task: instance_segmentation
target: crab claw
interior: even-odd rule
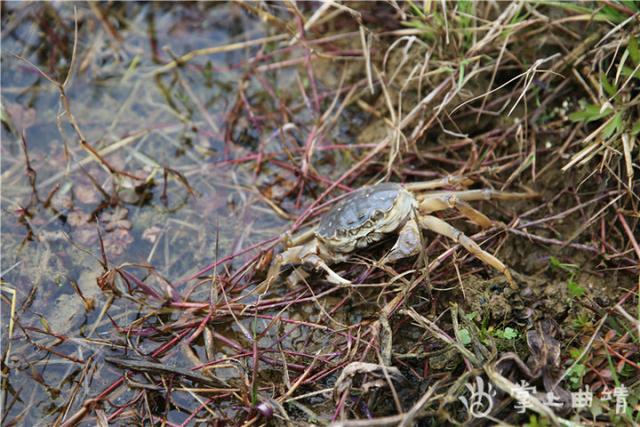
[[[351,285],[352,282],[343,278],[330,268],[319,256],[315,255],[310,255],[305,258],[305,262],[312,264],[314,268],[318,269],[319,268],[323,270],[327,273],[327,280],[331,283],[342,286]]]
[[[322,268],[326,271],[327,275],[326,279],[331,283],[342,286],[352,285],[352,282],[348,280],[343,278],[328,267],[329,266],[323,265],[327,268],[320,267]]]
[[[272,264],[268,271],[267,276],[264,282],[269,286],[274,283],[277,278],[278,278],[280,274],[280,270],[283,264],[282,256],[278,255],[272,263]]]
[[[410,257],[419,253],[421,249],[421,237],[419,228],[415,219],[411,218],[402,228],[399,233],[398,239],[392,249],[382,261],[385,262],[394,262],[398,260]]]

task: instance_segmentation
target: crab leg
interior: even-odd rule
[[[291,237],[289,232],[285,238],[285,244],[292,247],[295,246],[300,245],[307,242],[311,240],[314,236],[315,228],[310,228],[302,232]]]
[[[418,191],[430,190],[444,187],[449,185],[453,185],[462,184],[463,186],[467,186],[473,183],[473,180],[463,176],[458,176],[453,175],[442,178],[434,180],[418,182],[409,183],[403,184],[403,187],[408,190],[413,192]]]
[[[451,208],[456,209],[466,217],[483,228],[487,228],[492,225],[492,221],[486,216],[472,207],[464,201],[458,199],[454,193],[450,193],[449,195],[432,196],[426,197],[421,203],[420,201],[419,210],[421,214],[429,214],[433,212],[444,210]]]
[[[344,286],[352,284],[352,282],[348,280],[343,278],[330,268],[319,256],[315,255],[311,255],[305,259],[305,262],[311,264],[314,268],[318,269],[319,268],[323,270],[327,273],[327,280],[331,283]]]
[[[451,191],[444,191],[434,192],[424,195],[416,197],[420,202],[433,197],[449,197],[453,196],[460,200],[466,201],[485,200],[513,200],[533,198],[538,197],[540,194],[533,192],[527,193],[507,192],[489,189],[479,189],[475,190]]]
[[[265,280],[267,286],[270,286],[280,274],[280,270],[283,265],[290,264],[311,264],[314,268],[324,270],[327,274],[327,279],[332,283],[342,285],[347,285],[352,283],[341,277],[328,266],[319,255],[320,249],[317,240],[314,239],[303,245],[290,248],[276,256],[270,267]]]
[[[421,213],[426,214],[450,208],[456,209],[466,217],[482,227],[486,228],[492,226],[492,221],[486,216],[466,203],[466,201],[475,200],[488,200],[492,199],[507,200],[523,199],[537,197],[537,193],[517,193],[496,191],[496,190],[485,189],[483,190],[449,191],[441,192],[434,192],[418,197],[419,201],[419,209]]]
[[[507,267],[498,259],[494,256],[480,248],[477,244],[462,232],[444,221],[434,216],[426,215],[419,218],[420,226],[450,238],[464,247],[465,249],[488,265],[503,273],[512,288],[518,289]]]

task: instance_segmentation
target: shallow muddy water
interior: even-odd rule
[[[217,3],[180,4],[158,3],[77,4],[76,12],[72,3],[38,3],[4,2],[2,13],[2,216],[3,342],[7,350],[11,299],[18,301],[4,394],[4,421],[13,420],[27,425],[54,423],[82,403],[69,398],[80,389],[99,391],[119,376],[108,367],[95,376],[86,362],[117,349],[108,343],[114,338],[126,347],[125,336],[114,327],[124,327],[149,310],[155,310],[171,295],[187,295],[191,301],[207,301],[207,286],[195,286],[187,279],[199,271],[208,274],[214,261],[242,252],[223,264],[236,283],[243,279],[239,268],[266,248],[315,193],[314,182],[301,192],[292,187],[296,177],[287,164],[262,163],[261,158],[300,147],[318,112],[308,111],[300,89],[308,77],[288,65],[255,73],[254,67],[295,59],[301,53],[293,49],[275,49],[268,39],[279,40],[258,18],[237,5]],[[119,297],[117,290],[97,281],[107,268],[124,265],[124,269],[148,282],[153,292],[134,292],[136,300]],[[205,54],[173,69],[165,66],[174,57],[212,46],[227,46],[218,53]],[[58,86],[67,79],[64,91],[79,131],[74,129],[62,103]],[[335,130],[333,143],[349,142],[347,131]],[[147,327],[157,327],[180,313],[167,311],[168,318],[151,322]],[[290,104],[284,112],[278,104],[278,97],[286,98]],[[77,20],[78,30],[74,63],[74,24]],[[332,96],[326,87],[319,87],[322,96]],[[175,356],[175,364],[186,365],[181,356]]]

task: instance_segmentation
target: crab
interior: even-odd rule
[[[485,228],[493,224],[489,218],[469,205],[468,201],[495,199],[500,200],[512,200],[530,198],[535,193],[519,193],[499,191],[488,189],[452,191],[427,191],[454,185],[469,185],[472,181],[466,177],[450,176],[442,179],[406,184],[388,182],[364,187],[350,193],[321,218],[317,226],[292,240],[288,249],[275,257],[267,274],[266,283],[270,284],[279,276],[281,267],[287,264],[306,264],[325,271],[330,282],[341,285],[348,285],[352,283],[339,275],[328,265],[346,261],[353,252],[379,241],[394,233],[398,235],[396,243],[381,261],[391,262],[417,255],[422,250],[422,239],[420,228],[429,230],[449,238],[458,243],[469,252],[504,275],[511,287],[517,288],[509,270],[499,259],[481,248],[465,234],[438,217],[430,215],[434,212],[454,208],[471,221]]]

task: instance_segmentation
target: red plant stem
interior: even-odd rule
[[[345,390],[340,397],[340,398],[336,406],[336,408],[331,420],[336,421],[341,413],[344,406],[349,393],[348,394],[348,390]]]
[[[109,386],[100,394],[94,398],[86,399],[83,404],[81,408],[64,422],[61,425],[61,427],[69,427],[74,426],[80,422],[89,411],[93,409],[96,404],[105,398],[124,382],[125,376],[123,375],[117,380]]]
[[[86,362],[85,361],[63,353],[59,352],[55,350],[50,347],[36,343],[37,342],[32,342],[33,345],[37,347],[37,348],[46,352],[48,352],[64,359],[66,359],[75,363],[83,364]]]
[[[270,161],[270,163],[274,164],[284,169],[294,172],[298,173],[301,175],[304,173],[298,168],[282,161],[276,160],[275,159]],[[317,181],[322,182],[326,184],[332,184],[331,180],[323,176],[317,175],[311,172],[307,172],[306,177],[311,178]],[[346,191],[350,191],[352,187],[342,184],[338,184],[339,188]]]
[[[245,357],[255,357],[255,354],[253,350],[246,350],[232,356],[214,360],[194,367],[191,369],[194,371],[209,367],[211,367],[224,362],[230,359],[239,359]],[[287,363],[286,365],[287,369],[303,372],[309,367],[307,365],[303,365],[292,363]],[[261,355],[259,359],[270,365],[276,366],[283,365],[283,362]],[[244,350],[241,347],[240,350]]]
[[[321,330],[331,330],[329,327],[314,323],[298,320],[286,318],[282,317],[278,315],[258,314],[250,314],[244,313],[248,316],[271,320],[276,321],[280,321],[286,323],[294,324],[300,326],[306,326],[311,328],[315,328]]]
[[[606,253],[606,247],[605,245],[606,237],[605,220],[603,215],[600,219],[601,219],[601,237],[600,235],[601,241],[601,255],[607,254]]]
[[[255,338],[252,343],[252,357],[253,363],[250,384],[250,390],[253,397],[254,391],[256,386],[256,382],[258,378],[258,374],[260,355],[257,341]]]
[[[190,329],[186,329],[183,331],[175,337],[151,353],[152,358],[156,358],[171,348],[189,333]]]
[[[631,296],[636,294],[635,290],[632,288],[623,296],[621,298],[616,304],[622,306]],[[609,312],[613,312],[614,308],[612,307]]]
[[[239,289],[236,289],[240,282],[239,278],[240,279],[243,275],[257,260],[263,253],[258,253],[251,258],[240,267],[237,270],[228,280],[233,284],[229,288],[230,293],[235,291],[240,292],[248,286],[248,284],[244,286],[240,286]]]
[[[112,421],[114,420],[128,408],[128,405],[123,405],[117,409],[111,414],[107,417],[108,421]]]
[[[213,309],[210,305],[210,309],[209,311],[202,321],[201,321],[196,330],[186,341],[189,344],[194,340],[201,334],[204,329],[206,325],[212,317],[212,313]]]
[[[331,374],[346,366],[347,362],[342,362],[338,365],[330,368],[326,370],[320,372],[315,375],[308,378],[304,381],[303,380],[303,384],[311,384],[319,382],[321,380]]]
[[[122,269],[116,270],[123,276],[125,276],[127,280],[133,281],[137,287],[141,289],[148,295],[154,298],[159,300],[163,300],[164,298],[154,290],[146,284],[130,273]]]
[[[266,154],[262,153],[254,153],[233,159],[228,159],[216,161],[211,163],[212,166],[220,166],[233,165],[261,159],[264,161],[270,161],[290,170],[298,170],[293,166],[284,162],[274,160],[279,156],[283,155],[284,153],[280,151]],[[360,144],[330,144],[315,148],[319,151],[350,150],[375,148],[378,144],[365,143]],[[425,175],[430,177],[439,175],[434,172],[432,173],[417,171],[407,169],[402,171],[403,174],[410,175]],[[294,153],[304,152],[304,147],[299,147],[293,148],[290,151]],[[443,162],[447,160],[446,158],[440,158]]]
[[[640,370],[640,365],[630,360],[626,357],[615,350],[613,348],[609,343],[603,340],[602,342],[604,343],[608,350],[621,360],[639,370]]]
[[[630,228],[621,212],[617,213],[618,218],[622,225],[630,241],[633,246],[639,261],[640,263],[640,247],[637,242],[631,229]]]
[[[233,394],[229,392],[230,393],[222,393],[213,397],[209,398],[206,402],[203,403],[190,414],[185,420],[182,424],[176,426],[180,427],[183,427],[189,425],[189,422],[202,410],[208,405],[218,399],[221,398],[229,396]]]

